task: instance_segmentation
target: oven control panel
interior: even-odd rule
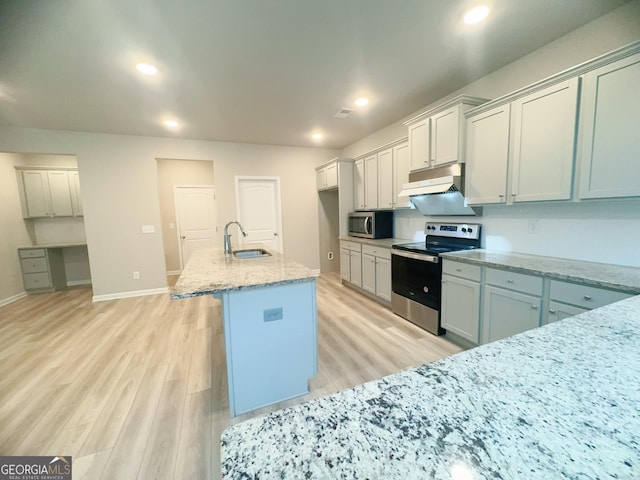
[[[480,238],[481,224],[469,224],[437,223],[433,223],[427,222],[425,226],[425,234],[430,235],[457,238],[463,238],[476,239]]]

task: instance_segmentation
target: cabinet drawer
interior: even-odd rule
[[[24,281],[24,286],[25,290],[30,290],[46,288],[51,288],[52,286],[49,274],[48,272],[44,272],[40,273],[28,273],[23,275]]]
[[[468,279],[474,281],[479,282],[481,278],[481,267],[476,265],[471,265],[466,263],[453,261],[444,259],[443,262],[443,273],[452,275]]]
[[[22,271],[26,274],[29,273],[48,272],[49,271],[47,259],[44,257],[35,257],[37,258],[22,259],[21,262]]]
[[[359,243],[341,240],[340,242],[341,248],[344,248],[349,250],[352,251],[360,252],[361,250],[361,244]]]
[[[487,267],[485,280],[487,284],[493,285],[508,289],[539,296],[542,294],[542,290],[543,278],[504,270],[488,268]]]
[[[24,258],[43,257],[45,256],[45,249],[21,249],[20,248],[19,253],[20,258]]]
[[[596,308],[630,297],[630,294],[588,286],[553,280],[550,285],[550,299],[588,309]]]
[[[391,259],[391,253],[390,249],[386,248],[362,244],[362,253],[365,254],[375,256],[381,258]]]

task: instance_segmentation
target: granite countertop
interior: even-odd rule
[[[539,275],[558,280],[568,281],[631,293],[640,294],[640,268],[584,261],[517,253],[488,251],[483,249],[444,253],[440,254],[444,258],[483,266],[496,267],[526,273]]]
[[[346,236],[340,236],[339,240],[349,241],[358,243],[387,248],[390,248],[394,245],[399,244],[410,243],[414,240],[406,239],[394,238],[374,239],[370,239],[358,237]]]
[[[640,295],[453,356],[232,426],[223,432],[221,442],[222,473],[225,479],[251,478],[270,479],[328,478],[395,479],[567,479],[640,478]]]
[[[288,259],[281,254],[269,250],[272,255],[267,257],[241,259],[231,256],[225,256],[222,248],[200,249],[193,253],[177,282],[171,289],[171,298],[175,299],[222,293],[228,291],[263,287],[277,284],[302,282],[315,279],[319,274],[296,262]],[[265,248],[260,245],[250,245],[242,248]]]
[[[56,243],[32,245],[27,245],[19,247],[19,249],[24,249],[47,248],[61,248],[80,247],[87,246],[87,242],[73,242],[69,243]]]

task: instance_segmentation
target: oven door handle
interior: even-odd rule
[[[420,254],[405,251],[396,249],[392,249],[392,255],[401,256],[407,258],[421,261],[425,261],[433,263],[439,263],[439,257],[430,255]]]

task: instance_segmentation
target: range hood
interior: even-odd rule
[[[482,208],[468,206],[464,197],[464,164],[458,164],[446,167],[441,167],[414,172],[409,175],[410,183],[404,184],[399,196],[408,196],[416,208],[425,216],[437,216],[482,215]]]

